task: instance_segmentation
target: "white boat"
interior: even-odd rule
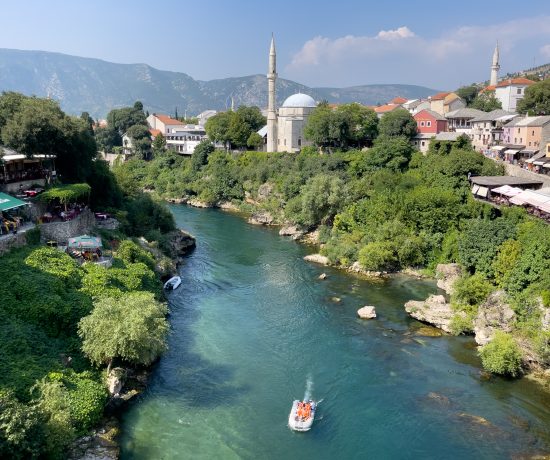
[[[171,278],[164,284],[164,289],[169,290],[175,290],[181,283],[181,279],[179,276],[175,276]]]
[[[289,415],[288,425],[292,430],[304,432],[310,430],[314,420],[316,408],[316,403],[312,400],[303,400],[305,401],[294,400],[291,411]]]

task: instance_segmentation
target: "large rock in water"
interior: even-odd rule
[[[358,316],[362,319],[372,319],[377,317],[376,311],[374,306],[364,306],[357,311]]]
[[[106,381],[109,393],[111,396],[118,395],[121,391],[124,384],[124,381],[126,377],[126,371],[122,368],[117,367],[110,370]]]
[[[405,305],[405,309],[410,316],[420,321],[431,324],[447,332],[451,332],[450,326],[451,320],[455,313],[452,309],[450,304],[446,302],[444,295],[432,295],[424,301],[408,301]]]
[[[440,289],[444,290],[447,294],[451,295],[453,292],[453,286],[456,281],[462,276],[462,271],[459,265],[454,263],[449,264],[438,264],[436,268],[436,277],[438,278],[437,285]]]
[[[296,225],[287,224],[282,227],[279,232],[279,235],[284,236],[289,236],[294,240],[296,240],[302,237],[305,233],[301,228]]]
[[[168,244],[170,251],[170,256],[177,262],[181,262],[184,256],[194,249],[196,245],[196,240],[193,236],[182,230],[178,229],[171,232],[167,234],[167,238]]]
[[[329,258],[320,254],[311,254],[309,255],[304,256],[304,260],[309,261],[307,262],[312,262],[327,266],[328,265],[330,264]]]
[[[257,212],[253,213],[251,217],[248,220],[249,223],[257,225],[272,225],[274,221],[274,220],[273,216],[268,212],[262,211],[261,212]]]
[[[478,313],[474,321],[475,340],[478,345],[484,345],[490,342],[495,332],[499,330],[506,332],[511,332],[513,328],[513,324],[515,320],[515,313],[506,302],[506,295],[504,291],[496,291],[490,295],[486,301],[478,307]]]

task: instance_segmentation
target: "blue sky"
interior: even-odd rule
[[[154,2],[136,1],[27,0],[23,3],[2,1],[0,20],[0,47],[53,51],[123,63],[144,62],[160,69],[185,72],[195,78],[205,80],[267,72],[267,55],[271,32],[275,33],[279,75],[312,86],[345,86],[375,83],[406,83],[423,85],[438,89],[453,89],[462,84],[488,79],[491,56],[497,38],[501,46],[501,73],[550,62],[550,0],[516,1],[502,0],[495,2],[470,1],[446,2],[342,0],[337,1],[279,0],[273,9],[266,1],[241,0],[159,1]]]

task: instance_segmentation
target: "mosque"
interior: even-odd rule
[[[269,68],[267,76],[268,84],[268,103],[267,126],[260,130],[260,135],[267,136],[265,147],[268,152],[299,152],[303,146],[312,145],[312,143],[304,139],[303,130],[309,116],[317,105],[314,99],[308,95],[300,93],[294,94],[290,96],[285,100],[277,113],[276,107],[275,86],[277,76],[276,69],[276,55],[274,39],[272,36],[269,55]]]

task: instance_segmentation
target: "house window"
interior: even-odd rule
[[[300,147],[302,143],[301,139],[299,137],[298,142],[298,146]]]
[[[531,146],[531,142],[529,142],[529,146]]]
[[[517,90],[517,94],[521,94],[522,90],[523,89],[519,88]]]
[[[421,127],[424,127],[425,126],[425,122],[423,121],[421,121],[420,124]]]
[[[425,141],[421,141],[421,146],[424,147],[425,145]]]
[[[514,144],[518,145],[517,144],[517,138],[514,138]]]
[[[431,125],[431,121],[427,121],[426,124],[427,127],[430,127]]]
[[[532,133],[533,137],[535,135],[535,131],[533,129]]]
[[[286,137],[284,140],[284,146],[286,146]]]

